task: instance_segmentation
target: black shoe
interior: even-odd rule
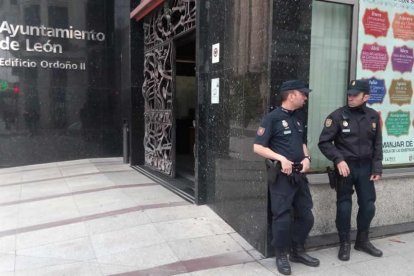
[[[383,254],[383,252],[375,247],[371,242],[367,241],[365,242],[356,242],[354,248],[359,251],[362,251],[371,255],[375,257],[381,257]]]
[[[290,275],[291,273],[291,267],[286,254],[281,254],[278,256],[276,256],[276,264],[278,271],[282,274],[286,275]]]
[[[350,254],[351,244],[348,242],[341,242],[338,254],[338,259],[342,261],[348,261],[350,258]]]
[[[315,267],[319,266],[320,262],[317,258],[314,258],[310,256],[306,253],[304,249],[292,249],[291,253],[289,257],[289,260],[292,262],[300,263],[304,264],[308,266]]]
[[[372,244],[369,240],[368,236],[368,232],[357,232],[357,237],[356,239],[354,248],[359,251],[362,251],[372,256],[376,257],[380,257],[383,255],[382,251],[378,249],[374,246]]]

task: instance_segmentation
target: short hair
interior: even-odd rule
[[[281,102],[283,102],[287,100],[289,93],[290,95],[293,91],[294,93],[294,90],[287,90],[280,93]]]

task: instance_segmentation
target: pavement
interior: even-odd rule
[[[0,169],[0,276],[17,275],[164,275],[278,275],[273,257],[266,259],[249,244],[207,206],[193,205],[124,164],[120,157],[119,158],[88,159]],[[373,240],[374,244],[384,251],[383,258],[376,258],[352,249],[350,262],[342,262],[337,259],[337,247],[314,250],[309,254],[320,259],[321,267],[313,268],[292,262],[292,275],[410,275],[414,276],[414,232]]]

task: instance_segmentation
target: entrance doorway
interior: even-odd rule
[[[137,165],[136,169],[190,201],[195,202],[195,163],[194,150],[196,125],[195,125],[197,94],[195,72],[195,36],[196,30],[195,25],[196,11],[195,0],[175,0],[167,2],[143,19],[144,35],[144,78],[142,86],[143,106],[144,111],[143,122],[143,147],[144,159],[142,165]]]
[[[196,112],[197,96],[195,69],[195,32],[194,32],[176,40],[176,51],[175,102],[176,138],[176,175],[191,181],[191,187],[187,187],[194,191],[195,171],[195,157],[194,153],[195,145],[195,134],[196,120],[195,116]]]

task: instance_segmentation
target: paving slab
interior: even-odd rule
[[[77,160],[0,169],[0,276],[39,275],[125,275],[175,275],[190,276],[221,275],[239,276],[262,275],[280,275],[276,269],[274,258],[265,258],[231,227],[206,205],[200,206],[193,205],[123,163],[121,157]],[[378,239],[372,242],[385,252],[383,258],[376,258],[352,249],[350,262],[342,262],[337,259],[338,247],[311,250],[310,254],[320,259],[321,266],[314,268],[292,262],[292,275],[306,276],[342,275],[350,276],[373,275],[405,275],[414,276],[414,232]]]

